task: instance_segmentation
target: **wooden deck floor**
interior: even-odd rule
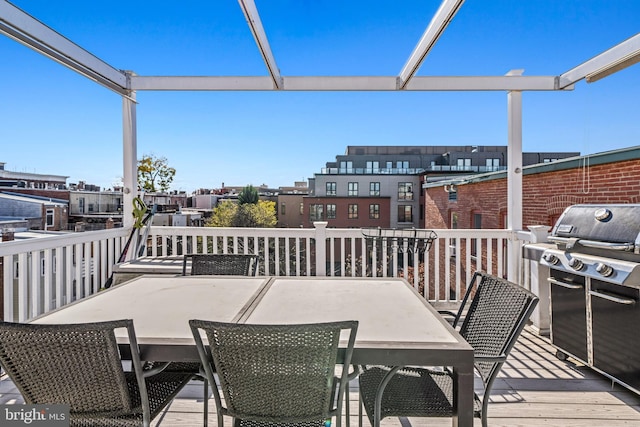
[[[555,352],[546,339],[537,336],[525,329],[494,387],[489,408],[489,425],[497,427],[532,426],[560,426],[564,427],[585,426],[601,427],[640,426],[640,396],[626,390],[600,375],[570,359],[564,362],[555,358]],[[202,425],[202,383],[194,381],[185,388],[164,414],[156,419],[152,425],[161,427]],[[383,426],[451,426],[451,419],[426,419],[412,418],[406,419],[388,418],[383,420]],[[22,403],[19,392],[4,375],[0,382],[0,403]],[[357,426],[358,400],[357,381],[352,384],[350,396],[351,426]],[[210,425],[216,425],[215,404],[210,399]],[[475,425],[480,426],[480,421],[476,420]],[[364,426],[369,425],[365,417]]]

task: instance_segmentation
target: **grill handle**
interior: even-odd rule
[[[557,280],[553,278],[548,278],[548,281],[553,284],[566,288],[571,289],[582,289],[584,285],[577,284],[573,284],[560,281]]]
[[[567,249],[571,249],[579,239],[575,238],[570,238],[555,236],[548,236],[548,240],[557,244],[564,245]]]
[[[635,247],[635,243],[616,243],[587,240],[580,239],[578,242],[581,245],[586,247],[607,249],[621,251],[633,251]]]
[[[600,291],[594,291],[592,290],[588,292],[592,296],[605,299],[613,302],[628,305],[632,305],[636,303],[634,299],[623,297],[617,295],[612,293]]]

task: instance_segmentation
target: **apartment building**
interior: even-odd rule
[[[457,177],[506,170],[507,146],[348,146],[344,155],[337,155],[335,162],[326,162],[326,167],[309,180],[310,195],[304,198],[305,227],[311,227],[314,221],[327,221],[330,227],[362,227],[375,226],[395,228],[422,228],[425,224],[424,198],[421,189],[423,183],[442,181]],[[552,162],[565,158],[579,156],[577,152],[555,152],[551,153],[523,153],[523,165]]]

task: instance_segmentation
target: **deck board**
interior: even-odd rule
[[[640,426],[640,396],[630,392],[601,375],[573,360],[561,361],[555,357],[555,351],[546,338],[540,337],[525,329],[493,388],[489,410],[489,426],[496,427],[534,426],[599,427]],[[152,425],[158,427],[202,426],[203,392],[203,382],[193,381],[180,394],[169,407]],[[387,418],[381,424],[385,427],[438,427],[451,426],[451,419]],[[4,375],[0,383],[0,403],[23,403],[22,399],[14,385]],[[351,384],[350,397],[350,421],[352,426],[357,426],[358,403],[357,380]],[[216,425],[215,402],[209,400],[209,425]],[[476,419],[475,426],[481,426],[480,420]],[[370,425],[365,418],[364,426]],[[225,420],[226,426],[231,424]]]

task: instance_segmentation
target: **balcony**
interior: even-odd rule
[[[172,227],[151,227],[146,247],[141,258],[172,257],[192,252],[241,253],[260,253],[258,275],[295,276],[403,276],[430,302],[439,307],[453,307],[460,301],[473,271],[481,270],[501,276],[512,275],[512,279],[544,297],[545,289],[538,289],[538,277],[544,274],[535,261],[521,257],[523,245],[528,242],[543,240],[546,235],[546,227],[533,228],[530,232],[514,232],[507,230],[435,230],[438,237],[428,251],[422,251],[415,241],[399,238],[372,241],[365,238],[361,229],[326,229],[326,223],[316,223],[313,229],[271,229]],[[640,422],[640,402],[637,396],[573,360],[561,361],[555,357],[555,350],[544,335],[548,327],[548,308],[541,304],[507,363],[494,390],[489,412],[490,424],[496,426],[539,425],[627,425]],[[3,242],[0,249],[3,264],[4,320],[23,321],[96,293],[109,278],[130,230],[122,228],[73,234],[29,241]],[[195,425],[201,421],[201,383],[194,382],[185,389],[157,425]],[[21,396],[5,375],[0,382],[0,403],[21,403]],[[353,382],[350,399],[352,422],[357,422],[357,382]],[[450,425],[450,420],[444,419],[428,425]],[[425,420],[411,419],[412,425],[426,425]],[[403,425],[395,419],[387,419],[388,425]]]

